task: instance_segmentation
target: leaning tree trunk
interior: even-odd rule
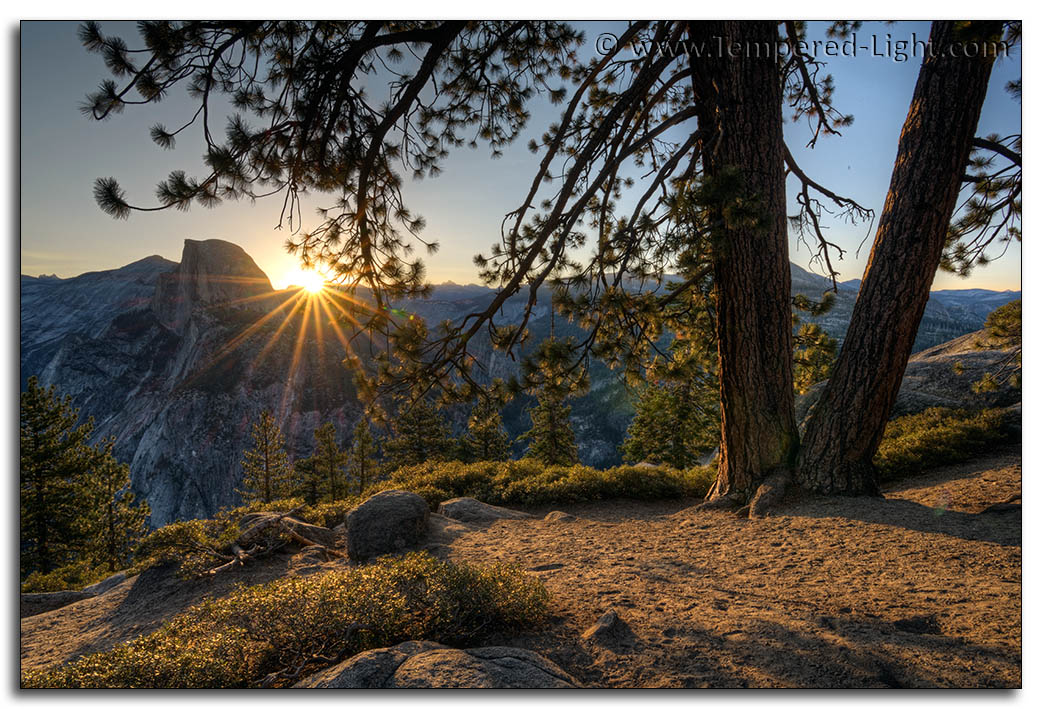
[[[896,397],[941,256],[987,88],[994,57],[961,57],[956,22],[933,22],[930,39],[935,51],[924,60],[901,136],[891,182],[875,240],[842,350],[823,394],[809,420],[798,462],[797,479],[802,486],[826,494],[877,494],[878,486],[872,459],[877,450]],[[988,36],[1001,30],[1000,23],[980,23]]]
[[[778,67],[771,52],[778,40],[776,22],[698,22],[691,25],[692,38],[704,39],[715,47],[722,37],[723,46],[760,47],[760,54],[692,59],[693,79],[700,131],[705,132],[702,157],[706,181],[729,193],[718,196],[728,204],[710,204],[710,214],[724,224],[714,229],[712,251],[716,309],[722,432],[718,476],[709,498],[746,502],[771,470],[792,465],[798,440],[794,414],[790,296],[791,286],[786,223],[782,91]]]

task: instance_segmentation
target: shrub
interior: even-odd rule
[[[36,571],[30,574],[21,585],[21,593],[29,593],[50,592],[73,589],[79,589],[107,578],[113,573],[103,564],[96,564],[89,561],[78,561],[63,566],[46,573]]]
[[[987,409],[976,411],[942,408],[931,408],[919,413],[896,418],[888,423],[882,442],[874,460],[882,480],[890,480],[918,472],[927,468],[964,461],[998,443],[1012,439],[1000,409]]]
[[[715,469],[708,466],[679,470],[664,466],[620,466],[605,470],[599,470],[585,466],[545,466],[531,458],[517,461],[465,463],[455,462],[435,462],[401,468],[392,475],[389,485],[414,492],[425,498],[432,509],[445,500],[463,496],[473,497],[488,503],[532,506],[575,503],[620,498],[647,500],[705,496],[715,476]]]
[[[549,597],[541,583],[516,567],[503,565],[475,566],[439,561],[421,552],[397,558],[386,557],[366,566],[301,577],[284,578],[268,584],[239,589],[226,597],[206,600],[173,619],[157,631],[108,651],[85,656],[70,664],[52,670],[26,672],[22,678],[23,687],[122,688],[197,688],[287,686],[302,676],[364,650],[392,645],[410,639],[427,639],[454,645],[471,645],[490,633],[532,628],[546,621]]]

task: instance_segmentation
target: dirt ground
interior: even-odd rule
[[[549,626],[527,635],[492,637],[487,644],[519,645],[543,654],[589,686],[624,687],[1016,687],[1021,685],[1021,469],[1019,448],[1010,448],[970,463],[939,469],[886,490],[885,498],[805,499],[787,505],[768,518],[751,520],[720,511],[693,511],[694,500],[652,503],[612,502],[556,508],[576,516],[570,521],[543,521],[547,509],[533,510],[534,520],[502,520],[483,528],[444,522],[432,541],[438,555],[471,563],[499,560],[517,563],[542,578],[553,596],[553,620]],[[129,580],[105,595],[22,620],[22,668],[53,665],[146,632],[204,595],[224,593],[236,581],[255,583],[308,570],[301,558],[280,557],[224,579],[186,584],[159,570]],[[612,608],[624,622],[605,640],[583,639],[582,632]]]

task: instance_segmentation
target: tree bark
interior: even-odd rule
[[[803,487],[825,494],[878,494],[877,478],[872,462],[896,398],[940,259],[987,88],[994,57],[964,56],[960,49],[966,32],[951,21],[933,22],[930,39],[934,52],[924,60],[899,142],[892,178],[874,243],[842,350],[823,394],[810,416],[797,466],[797,480]],[[979,38],[996,36],[1002,23],[983,22],[969,29]]]
[[[778,42],[777,23],[769,21],[692,22],[691,35],[714,49],[737,48],[741,51],[691,59],[700,130],[707,132],[702,157],[707,183],[737,175],[737,194],[728,195],[729,207],[719,209],[712,215],[725,223],[714,230],[712,251],[717,327],[722,432],[718,476],[709,499],[728,498],[740,503],[747,502],[769,472],[793,465],[798,439],[794,413],[791,316],[791,278],[788,258],[781,79],[773,51]],[[754,219],[735,219],[727,213],[735,205],[752,210]]]

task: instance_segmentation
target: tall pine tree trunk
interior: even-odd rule
[[[709,211],[728,223],[714,230],[712,246],[716,304],[722,432],[718,476],[710,497],[747,501],[770,471],[793,464],[798,439],[795,421],[792,366],[791,287],[785,205],[784,144],[782,130],[782,89],[779,69],[772,51],[778,42],[777,23],[768,21],[692,22],[691,37],[713,48],[739,48],[737,54],[691,59],[700,131],[705,131],[703,162],[707,185],[725,188],[727,205]],[[753,211],[752,219],[734,218],[734,208]]]
[[[923,63],[900,139],[892,178],[875,240],[842,350],[823,394],[809,420],[798,462],[797,480],[802,486],[826,494],[876,494],[877,480],[872,463],[896,397],[940,259],[987,88],[994,57],[967,57],[959,50],[967,30],[950,21],[933,22],[930,38],[934,51]],[[987,22],[968,29],[978,38],[997,35],[1002,24]]]

